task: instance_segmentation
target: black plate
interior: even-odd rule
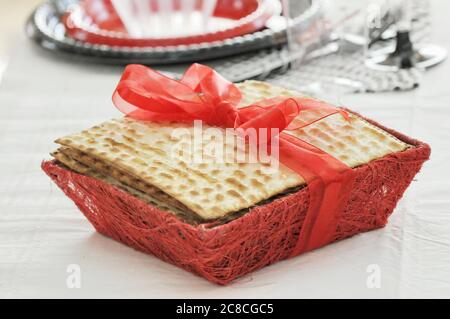
[[[60,18],[61,14],[64,10],[64,6],[72,2],[64,0],[59,2],[46,2],[39,6],[31,15],[27,23],[27,35],[42,47],[58,54],[68,55],[74,58],[91,61],[98,63],[123,65],[133,63],[152,65],[164,65],[214,59],[250,52],[267,48],[280,47],[286,43],[286,28],[281,28],[277,31],[267,29],[254,33],[217,42],[167,47],[134,48],[130,47],[116,47],[104,45],[94,45],[78,41],[66,36],[64,26]],[[293,23],[299,26],[303,24],[307,25],[320,18],[319,6],[317,0],[312,0],[308,2],[294,1],[290,12],[296,13]]]

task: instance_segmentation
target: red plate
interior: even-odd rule
[[[68,35],[77,40],[94,44],[100,44],[113,46],[146,47],[187,45],[208,42],[218,41],[258,31],[264,28],[270,18],[280,13],[280,5],[278,0],[217,0],[217,4],[212,17],[212,22],[226,22],[226,27],[216,25],[217,29],[211,32],[192,35],[166,37],[162,36],[142,37],[131,36],[127,31],[125,26],[115,9],[111,0],[83,0],[76,5],[72,6],[63,19]],[[157,0],[148,0],[151,8],[154,15],[158,12]],[[180,0],[173,0],[173,15],[180,7]],[[196,9],[199,13],[199,8],[204,0],[196,0]]]

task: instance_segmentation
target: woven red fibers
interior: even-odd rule
[[[145,203],[123,191],[104,182],[63,169],[52,161],[42,162],[42,168],[75,203],[95,228],[99,232],[136,249],[152,254],[163,260],[178,266],[218,284],[227,284],[241,276],[281,260],[288,258],[297,241],[308,206],[308,187],[304,188],[296,193],[277,199],[267,205],[255,207],[247,214],[227,224],[217,226],[204,224],[196,226],[189,225],[170,214]],[[427,145],[371,122],[415,147],[406,151],[390,155],[355,169],[357,176],[356,183],[345,212],[340,216],[333,242],[356,234],[385,226],[390,215],[401,197],[425,161],[429,159],[431,149]]]

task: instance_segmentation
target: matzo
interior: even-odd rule
[[[173,130],[182,128],[192,133],[193,128],[191,124],[145,122],[124,118],[109,121],[82,132],[57,140],[59,144],[74,150],[78,150],[127,176],[153,188],[138,189],[143,192],[152,192],[156,189],[171,197],[204,220],[211,220],[221,218],[229,214],[249,207],[291,188],[303,185],[304,181],[299,175],[282,165],[274,172],[267,172],[266,165],[261,163],[195,163],[172,156],[173,146],[180,141],[172,135]],[[409,146],[394,137],[354,115],[350,115],[350,121],[345,121],[339,113],[304,128],[287,133],[298,137],[332,155],[353,168],[391,153],[405,150]],[[244,95],[243,106],[265,98],[277,96],[299,96],[299,94],[261,82],[251,81],[238,84]],[[234,151],[234,145],[229,145],[223,140],[219,141],[225,153]],[[205,130],[209,127],[204,125]]]
[[[194,223],[199,219],[195,219],[195,215],[191,214],[185,209],[181,209],[175,205],[171,205],[167,195],[161,198],[154,196],[148,194],[152,192],[143,192],[113,177],[105,175],[96,170],[99,166],[98,163],[93,166],[86,165],[73,158],[78,156],[85,157],[79,153],[75,154],[73,150],[69,150],[65,148],[60,148],[59,150],[52,153],[51,154],[58,162],[75,172],[98,179],[102,180],[117,187],[126,191],[132,195],[162,210],[171,212],[189,222]],[[71,156],[67,155],[68,152]]]

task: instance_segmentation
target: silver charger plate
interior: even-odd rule
[[[184,45],[168,47],[148,47],[144,48],[130,47],[118,47],[103,45],[95,45],[75,40],[67,36],[61,18],[64,8],[74,2],[70,0],[44,2],[29,17],[26,27],[27,35],[39,45],[52,52],[69,57],[99,63],[123,65],[133,63],[152,65],[166,65],[222,58],[264,49],[284,46],[287,40],[285,26],[274,29],[268,29],[242,36],[220,41],[190,45]],[[317,0],[295,1],[290,11],[296,13],[292,23],[296,25],[309,24],[320,18],[320,7]]]

